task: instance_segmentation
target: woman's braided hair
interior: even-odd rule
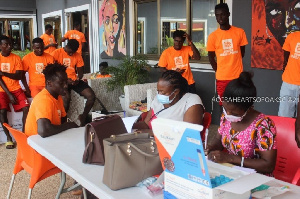
[[[167,71],[163,73],[160,79],[165,81],[169,82],[171,86],[173,86],[174,89],[179,89],[180,91],[179,95],[182,96],[186,93],[187,93],[188,89],[188,84],[187,80],[183,77],[182,76],[180,73],[173,70],[167,70]]]

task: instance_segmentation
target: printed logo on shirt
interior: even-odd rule
[[[57,110],[58,114],[58,115],[61,119],[61,110]]]
[[[174,57],[174,59],[175,67],[171,69],[176,70],[178,67],[180,69],[185,66],[187,66],[187,64],[184,65],[182,56],[177,56],[179,57]]]
[[[295,49],[295,53],[292,55],[290,56],[295,59],[300,59],[300,45],[299,41],[296,45]]]
[[[67,66],[65,67],[70,67],[71,63],[71,59],[69,58],[63,58],[63,65]]]
[[[80,39],[79,35],[75,34],[71,34],[70,38],[71,36],[71,39],[74,39],[79,40]]]
[[[27,99],[24,100],[24,101],[27,106],[29,104]]]
[[[10,72],[10,63],[1,63],[1,71],[4,72]]]
[[[50,45],[51,44],[53,44],[53,38],[49,38]]]
[[[42,63],[37,63],[35,64],[36,68],[36,72],[34,73],[38,74],[42,74],[44,68],[44,64]]]
[[[226,40],[222,40],[223,51],[224,49],[223,53],[220,54],[220,56],[227,56],[229,55],[238,53],[238,51],[234,51],[233,48],[233,44],[232,39],[224,39]]]

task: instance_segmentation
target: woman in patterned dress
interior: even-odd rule
[[[211,144],[207,147],[208,158],[214,162],[223,163],[230,163],[236,165],[254,169],[258,172],[268,175],[272,175],[276,162],[276,156],[277,154],[275,137],[276,135],[276,129],[273,121],[253,108],[254,101],[257,100],[256,95],[256,89],[251,79],[251,74],[247,72],[242,72],[239,78],[231,81],[226,87],[222,101],[223,101],[223,113],[221,117],[218,133]]]

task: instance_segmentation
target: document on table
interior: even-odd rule
[[[128,117],[122,118],[123,121],[125,125],[127,132],[129,132],[130,134],[133,125],[136,120],[137,120],[138,116],[131,116],[133,117]]]

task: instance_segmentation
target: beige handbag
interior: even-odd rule
[[[159,157],[158,151],[154,139],[150,137],[148,133],[128,133],[114,136],[107,138],[103,140],[104,148],[105,162],[103,179],[103,183],[113,190],[116,190],[129,187],[135,186],[139,182],[151,176],[159,174],[163,171]]]

